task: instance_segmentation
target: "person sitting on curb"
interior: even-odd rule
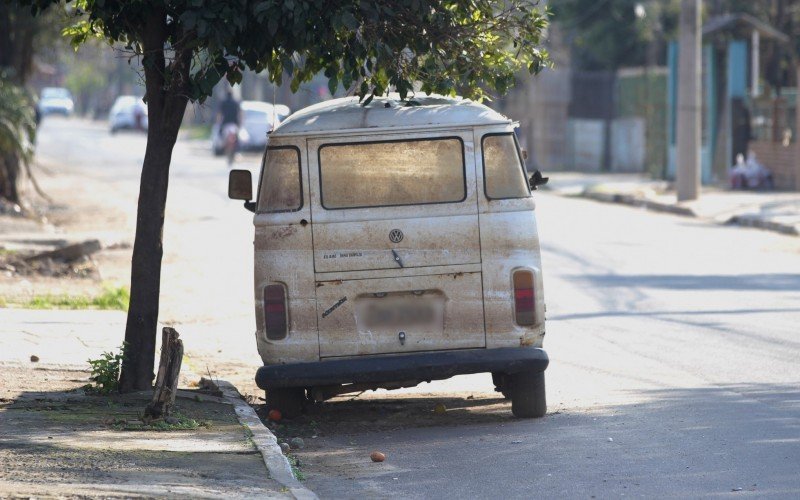
[[[745,189],[747,186],[747,180],[745,175],[747,168],[743,155],[740,153],[736,155],[736,164],[730,169],[729,176],[730,185],[731,189]]]

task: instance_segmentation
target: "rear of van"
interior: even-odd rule
[[[545,412],[543,372],[549,360],[541,347],[544,330],[544,303],[534,204],[511,122],[475,102],[430,97],[411,109],[385,97],[366,108],[351,100],[337,100],[290,117],[271,137],[264,163],[255,218],[255,288],[258,349],[265,364],[257,373],[257,384],[267,391],[269,404],[291,415],[305,399],[323,400],[341,393],[384,387],[400,387],[465,373],[492,372],[498,390],[512,398],[512,410],[519,416],[541,416]]]

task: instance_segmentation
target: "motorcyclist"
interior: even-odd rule
[[[239,102],[234,98],[232,90],[228,88],[225,98],[220,105],[217,117],[217,121],[219,124],[219,136],[225,146],[224,147],[227,153],[229,165],[233,163],[233,160],[237,146],[237,138],[239,129],[241,122],[241,107]]]
[[[239,102],[234,98],[232,89],[226,90],[226,98],[221,102],[218,113],[217,120],[220,125],[220,133],[221,135],[226,125],[234,125],[238,128],[241,123],[241,107]]]

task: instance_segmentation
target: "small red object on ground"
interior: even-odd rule
[[[276,409],[273,409],[268,412],[268,420],[276,422],[280,421],[282,417],[282,415],[280,411]]]
[[[370,454],[371,461],[376,462],[383,462],[385,459],[385,454],[381,452],[375,451]]]

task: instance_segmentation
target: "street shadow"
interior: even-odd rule
[[[722,290],[755,291],[800,291],[800,274],[784,273],[774,273],[772,274],[711,275],[636,275],[594,274],[568,275],[563,279],[586,284],[598,288],[652,288],[678,290]]]
[[[574,313],[548,316],[548,321],[567,320],[579,320],[612,317],[650,317],[657,318],[669,316],[697,316],[767,314],[792,313],[800,313],[800,308],[740,308],[738,309],[689,310],[646,310],[642,311],[630,310],[612,310],[584,313]]]
[[[446,426],[420,427],[414,420],[399,430],[385,430],[378,424],[339,438],[334,436],[298,455],[308,462],[309,486],[322,498],[346,492],[354,498],[383,491],[402,498],[418,496],[460,498],[530,498],[533,491],[538,498],[582,497],[611,498],[623,496],[665,497],[696,497],[730,494],[739,490],[796,499],[800,493],[800,389],[796,386],[776,384],[739,384],[635,391],[630,394],[632,403],[573,406],[555,400],[551,405],[559,410],[539,419],[501,419],[479,422],[448,419]],[[391,456],[391,470],[379,469],[362,459],[372,449],[379,449]],[[330,477],[329,471],[344,468],[346,478]],[[321,418],[337,418],[336,413]]]
[[[396,430],[412,427],[416,428],[452,425],[455,421],[460,425],[511,421],[511,403],[499,394],[481,393],[459,395],[413,394],[390,394],[371,394],[367,396],[345,395],[321,403],[311,404],[303,415],[290,420],[285,418],[278,424],[267,422],[267,405],[257,405],[256,410],[260,417],[271,426],[278,436],[288,438],[298,436],[307,438],[320,435],[344,435],[362,432]]]
[[[58,370],[39,371],[26,368],[13,373],[15,381],[21,376],[28,379],[18,384],[27,387],[46,385],[48,390],[16,390],[8,386],[0,398],[0,465],[0,497],[9,492],[19,496],[71,497],[139,496],[150,497],[178,496],[195,497],[225,496],[237,493],[246,498],[263,492],[265,472],[262,457],[251,445],[231,406],[216,402],[204,392],[186,390],[176,403],[175,415],[180,424],[171,428],[143,426],[139,417],[152,396],[151,391],[122,395],[103,395],[87,394],[81,389],[75,373]],[[4,367],[7,376],[13,368]]]

